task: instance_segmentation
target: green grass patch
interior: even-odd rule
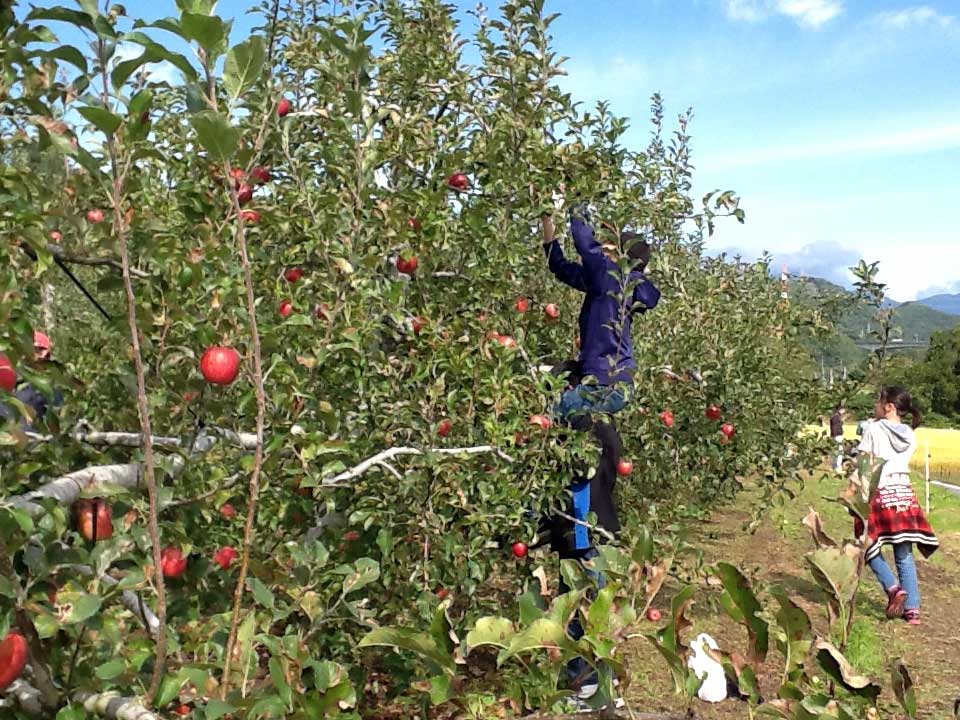
[[[868,675],[877,676],[885,670],[886,664],[884,649],[884,642],[878,633],[878,627],[876,621],[868,618],[861,617],[855,619],[851,627],[846,653],[847,658],[857,670]]]

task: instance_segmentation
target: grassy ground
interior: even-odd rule
[[[889,621],[884,617],[885,598],[870,570],[866,569],[858,602],[857,615],[847,655],[857,669],[881,682],[886,688],[880,702],[884,717],[900,717],[890,686],[889,663],[896,657],[903,657],[915,683],[922,718],[940,719],[952,717],[953,703],[960,694],[960,624],[956,623],[960,593],[960,499],[936,487],[932,489],[930,518],[942,546],[928,562],[918,556],[923,622],[919,628],[906,625],[902,620]],[[772,511],[754,535],[742,530],[754,500],[748,492],[741,496],[736,506],[722,509],[696,528],[694,543],[703,549],[705,563],[725,561],[735,564],[759,587],[766,583],[779,583],[812,619],[818,632],[827,635],[823,593],[812,580],[803,557],[812,547],[810,534],[800,521],[811,506],[820,512],[827,531],[836,538],[852,534],[851,521],[843,508],[823,498],[836,496],[840,481],[810,481],[796,500]],[[696,717],[707,719],[747,718],[747,706],[731,699],[714,706],[696,700],[689,702],[672,694],[670,674],[648,641],[637,641],[628,648],[634,678],[626,695],[634,709],[646,711],[693,711]],[[693,612],[694,627],[688,632],[688,639],[703,631],[710,632],[724,649],[745,650],[745,630],[712,609],[719,591],[705,586],[698,593]],[[765,697],[775,697],[782,663],[776,652],[771,652],[761,677]],[[659,604],[668,606],[669,597],[664,595]],[[914,485],[922,493],[921,480]]]

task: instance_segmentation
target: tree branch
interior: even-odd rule
[[[77,255],[66,250],[60,246],[53,243],[48,243],[44,245],[44,250],[54,257],[65,263],[70,264],[89,266],[106,266],[122,272],[123,268],[121,261],[115,258],[107,256],[85,256]],[[141,279],[150,278],[149,274],[136,268],[129,268],[130,275]]]
[[[410,447],[396,447],[385,450],[363,461],[354,467],[337,475],[322,481],[323,486],[337,485],[343,482],[355,479],[366,473],[371,467],[378,466],[393,458],[404,455],[421,456],[432,453],[443,455],[471,455],[493,453],[508,462],[514,462],[513,458],[495,446],[488,445],[470,447],[454,448],[434,448],[426,450]]]

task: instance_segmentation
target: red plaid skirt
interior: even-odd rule
[[[867,562],[880,554],[885,544],[914,543],[926,558],[936,551],[939,543],[920,505],[910,484],[893,484],[877,491],[871,501],[868,522],[868,535],[869,543],[865,555]],[[858,538],[862,532],[862,523],[859,518],[855,518],[855,531]]]

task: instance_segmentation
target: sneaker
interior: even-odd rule
[[[918,609],[910,609],[903,612],[903,617],[908,624],[912,625],[917,626],[921,625],[920,612]]]
[[[898,618],[904,616],[904,604],[907,598],[907,593],[898,586],[895,586],[888,591],[888,604],[886,608],[886,617],[890,619]]]
[[[580,686],[575,695],[576,698],[580,700],[588,700],[594,696],[598,692],[599,686],[598,682],[594,681],[588,681]]]

